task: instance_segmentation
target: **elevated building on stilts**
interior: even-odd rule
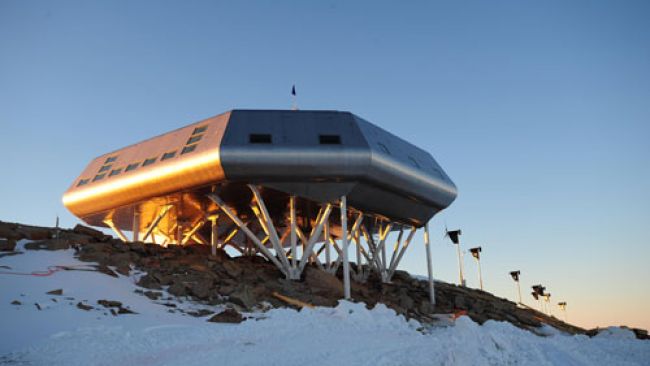
[[[127,241],[126,231],[132,232],[132,240],[168,245],[204,244],[212,246],[214,252],[229,247],[243,254],[260,254],[267,258],[289,279],[299,279],[306,264],[334,273],[343,268],[346,298],[350,296],[349,280],[365,281],[372,271],[389,283],[418,228],[425,228],[425,243],[429,254],[427,222],[438,212],[449,206],[458,194],[455,185],[429,153],[349,112],[326,111],[233,110],[101,156],[92,161],[64,194],[63,202],[70,211],[89,225],[112,228],[121,239]],[[387,243],[390,232],[396,238]],[[430,253],[427,258],[431,277]]]

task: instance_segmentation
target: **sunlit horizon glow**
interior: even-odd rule
[[[220,4],[208,1],[160,3],[155,1],[58,2],[5,0],[0,3],[0,101],[0,145],[5,169],[0,185],[0,220],[53,227],[57,215],[65,228],[80,223],[61,203],[61,196],[93,157],[232,109],[291,109],[291,86],[296,85],[296,103],[300,109],[350,111],[431,153],[458,187],[458,199],[429,223],[435,278],[454,284],[457,280],[456,250],[444,236],[444,227],[462,229],[461,248],[483,246],[481,261],[485,290],[515,301],[516,291],[508,271],[521,270],[522,297],[535,308],[529,286],[542,283],[551,294],[552,312],[559,314],[558,302],[566,300],[568,321],[586,328],[621,324],[650,329],[649,243],[650,171],[650,3],[645,1],[611,2],[424,2],[393,3],[373,2],[241,2]],[[401,264],[410,273],[427,274],[422,234],[418,230]],[[465,260],[467,286],[478,287],[476,264]]]

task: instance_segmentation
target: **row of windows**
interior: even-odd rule
[[[127,172],[132,171],[141,166],[143,167],[151,165],[157,161],[158,157],[154,157],[146,159],[140,165],[140,162],[132,163],[126,166],[126,168],[119,168],[111,170],[112,164],[117,160],[117,156],[112,156],[107,158],[95,177],[91,180],[93,182],[104,179],[108,173],[108,177],[116,176],[122,173],[122,171]],[[194,129],[189,139],[187,140],[186,145],[181,151],[181,155],[193,152],[197,146],[208,126],[204,125]],[[165,152],[160,159],[162,161],[176,157],[177,150],[173,151]],[[91,182],[90,179],[81,179],[76,186],[82,186]]]
[[[249,134],[249,143],[256,144],[272,144],[272,134]],[[319,144],[326,145],[341,145],[341,139],[340,135],[319,135]],[[382,151],[390,155],[391,153],[387,146],[379,141],[378,145]],[[417,168],[420,169],[422,168],[415,158],[408,156],[410,163]]]
[[[272,134],[249,134],[249,143],[258,144],[272,144]],[[341,145],[341,139],[340,135],[319,135],[319,144],[328,145]]]

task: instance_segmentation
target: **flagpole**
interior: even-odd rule
[[[297,100],[297,96],[296,92],[295,83],[292,87],[292,92],[291,90],[292,98],[292,110],[296,111],[297,109],[298,111]]]

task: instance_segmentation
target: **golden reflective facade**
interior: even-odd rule
[[[223,180],[224,172],[220,164],[219,147],[228,119],[229,112],[221,115],[195,123],[171,132],[98,157],[91,162],[63,196],[63,203],[73,214],[96,226],[104,226],[103,219],[112,218],[119,208],[141,202],[143,218],[154,215],[158,205],[147,200],[161,197]],[[130,230],[129,224],[116,218],[117,227]],[[175,152],[174,157],[162,160],[164,154]],[[155,162],[142,167],[145,160],[156,158]],[[193,146],[192,151],[182,154],[183,149],[188,146]],[[138,164],[137,168],[125,171],[130,164]],[[206,129],[201,133],[192,135],[196,129]],[[188,144],[191,138],[201,137],[194,143]],[[104,174],[103,178],[93,181],[99,174]],[[100,172],[104,166],[111,166],[104,171]],[[114,175],[109,175],[115,171],[120,171]],[[89,181],[80,185],[83,180]],[[169,198],[164,201],[174,200]]]

